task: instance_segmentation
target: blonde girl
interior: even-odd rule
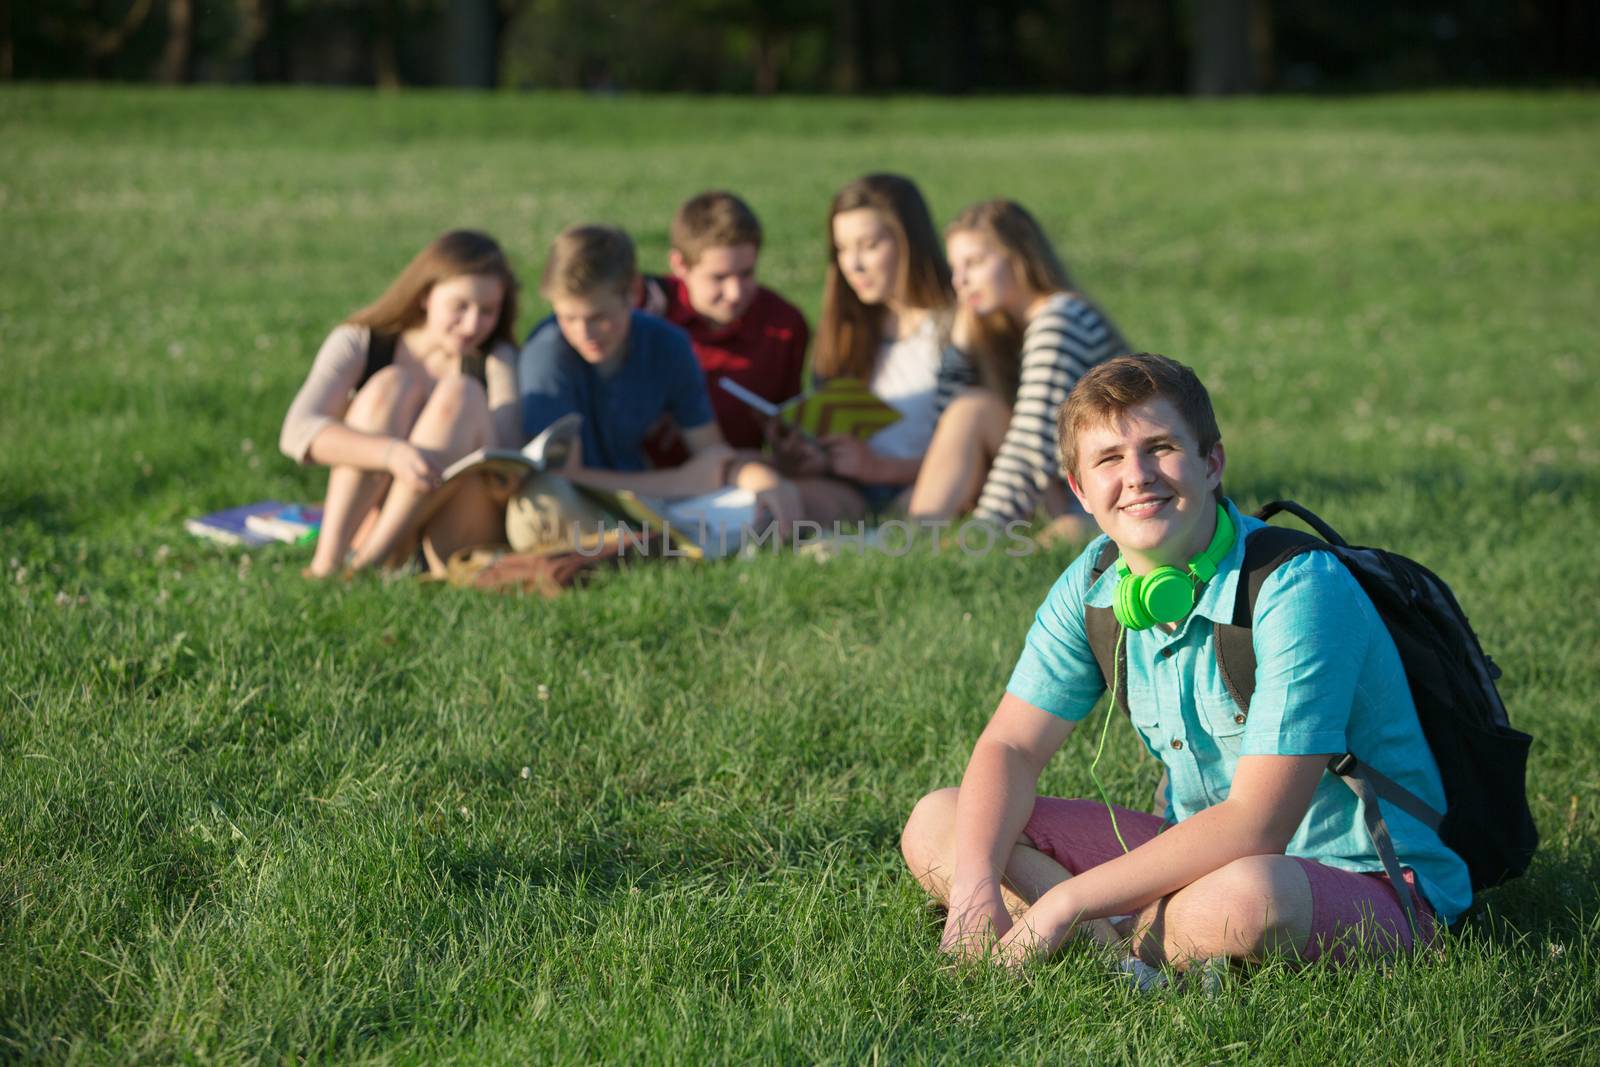
[[[943,409],[909,505],[912,517],[948,518],[970,510],[974,518],[999,525],[1032,517],[1040,501],[1061,515],[1063,527],[1086,522],[1071,514],[1055,456],[1056,415],[1073,386],[1092,366],[1129,350],[1113,322],[1078,290],[1037,220],[1016,202],[999,198],[968,207],[946,229],[946,246],[959,305],[953,335],[971,363],[970,385],[954,395]]]

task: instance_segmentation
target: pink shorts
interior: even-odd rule
[[[1413,946],[1413,934],[1390,879],[1381,873],[1359,873],[1337,869],[1300,857],[1291,857],[1301,866],[1309,884],[1312,902],[1311,935],[1300,956],[1310,962],[1326,954],[1332,962],[1344,962],[1347,949],[1364,943],[1368,950],[1409,952]],[[1123,854],[1104,804],[1094,800],[1039,797],[1024,831],[1033,844],[1075,875]],[[1116,806],[1116,823],[1129,850],[1155,837],[1166,825],[1160,817]],[[1419,931],[1424,946],[1435,936],[1434,912],[1415,889],[1414,873],[1407,867],[1403,875],[1417,908]]]

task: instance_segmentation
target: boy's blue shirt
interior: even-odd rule
[[[601,470],[638,471],[649,468],[642,442],[664,413],[672,416],[681,430],[690,430],[711,422],[713,417],[703,375],[688,337],[679,327],[635,310],[630,316],[627,353],[612,375],[603,375],[568,343],[552,315],[532,329],[519,354],[517,369],[524,435],[531,438],[562,416],[574,411],[583,416],[581,431],[584,464]]]
[[[1240,535],[1214,579],[1202,589],[1194,610],[1171,635],[1158,628],[1126,632],[1127,691],[1133,725],[1152,754],[1167,767],[1170,785],[1168,818],[1179,821],[1226,798],[1240,755],[1307,755],[1350,751],[1442,812],[1446,805],[1439,772],[1422,733],[1400,659],[1387,629],[1356,580],[1332,554],[1316,552],[1293,557],[1267,578],[1258,597],[1252,633],[1259,671],[1248,717],[1240,712],[1223,683],[1215,656],[1214,625],[1231,621],[1247,533],[1264,524],[1241,516],[1230,501],[1227,508]],[[1089,574],[1106,538],[1096,539],[1061,576],[1039,608],[1007,691],[1049,713],[1074,721],[1084,719],[1108,687],[1086,641],[1083,607],[1110,607],[1117,574],[1111,567],[1090,587]],[[1325,771],[1306,815],[1285,852],[1348,871],[1381,872],[1382,866],[1361,817],[1354,793],[1340,779]],[[1419,887],[1442,922],[1453,923],[1472,901],[1466,865],[1426,826],[1386,803],[1381,806],[1401,862],[1416,871]]]

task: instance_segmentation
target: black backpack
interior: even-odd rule
[[[398,334],[381,332],[373,328],[370,333],[363,373],[356,387],[356,392],[377,373],[387,367],[393,362],[398,340]]]
[[[1501,673],[1482,648],[1450,588],[1427,568],[1405,557],[1380,549],[1351,546],[1321,518],[1293,501],[1273,501],[1256,512],[1263,521],[1285,510],[1315,529],[1322,538],[1284,527],[1264,527],[1248,535],[1231,624],[1216,626],[1215,650],[1222,679],[1241,712],[1247,713],[1255,685],[1255,660],[1251,630],[1254,608],[1262,583],[1285,561],[1307,551],[1331,551],[1356,578],[1394,638],[1411,690],[1420,722],[1441,774],[1447,805],[1442,814],[1349,751],[1330,758],[1329,768],[1357,793],[1364,820],[1391,881],[1399,888],[1402,874],[1377,803],[1379,798],[1428,824],[1467,865],[1474,892],[1497,885],[1526,871],[1539,839],[1525,796],[1525,772],[1531,737],[1510,727],[1506,711],[1494,683]],[[1088,639],[1105,677],[1112,677],[1118,625],[1108,608],[1085,608]],[[1091,572],[1091,583],[1116,561],[1117,547],[1108,541]],[[1114,676],[1123,679],[1114,700],[1127,712],[1125,652]],[[1409,893],[1397,893],[1410,916]]]

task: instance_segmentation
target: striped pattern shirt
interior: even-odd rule
[[[1129,351],[1125,341],[1093,305],[1076,294],[1057,293],[1028,321],[1022,342],[1017,393],[1010,423],[981,491],[973,518],[999,525],[1032,517],[1039,498],[1053,483],[1062,481],[1057,456],[1056,421],[1059,408],[1077,381],[1094,365]]]

